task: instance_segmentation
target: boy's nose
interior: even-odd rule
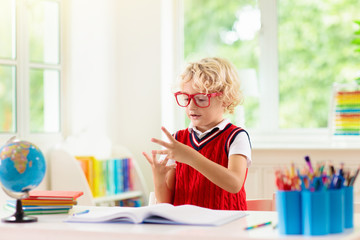
[[[193,99],[191,99],[189,105],[188,106],[191,110],[193,108],[197,108],[196,103],[195,105],[195,100]]]

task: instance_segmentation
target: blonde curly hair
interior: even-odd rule
[[[240,88],[240,84],[239,77],[235,68],[228,60],[220,58],[214,57],[212,58],[205,58],[198,61],[189,63],[185,70],[180,76],[180,86],[183,90],[183,85],[191,81],[192,81],[192,87],[202,93],[222,92],[222,94],[219,99],[227,104],[228,104],[224,111],[233,114],[235,107],[243,102],[243,94]]]

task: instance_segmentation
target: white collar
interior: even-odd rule
[[[207,133],[211,132],[214,128],[218,128],[220,131],[224,129],[230,122],[228,119],[224,119],[224,120],[219,123],[219,124],[208,130],[204,132],[199,131],[199,130],[195,128],[192,123],[190,123],[188,129],[190,133],[191,133],[193,130],[199,139],[200,137],[200,139],[206,135]]]

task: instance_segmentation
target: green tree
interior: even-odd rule
[[[351,82],[359,68],[360,59],[354,52],[350,43],[353,38],[353,29],[352,20],[357,17],[360,6],[360,2],[356,0],[330,1],[320,1],[304,0],[300,1],[284,0],[278,0],[279,66],[279,127],[284,128],[318,128],[327,127],[332,93],[332,86],[334,82],[343,83]],[[257,7],[257,1],[233,0],[226,1],[218,0],[185,0],[185,11],[184,34],[185,38],[184,53],[186,61],[208,56],[219,56],[228,58],[238,68],[258,68],[258,59],[259,53],[257,36],[251,41],[245,41],[237,40],[229,43],[223,39],[224,33],[234,31],[234,25],[238,19],[237,14],[247,7]],[[257,99],[246,98],[244,103],[247,125],[255,128],[258,116],[258,103]]]
[[[357,15],[357,10],[360,5],[358,1],[351,0],[337,1],[317,1],[305,0],[301,1],[281,0],[279,4],[279,68],[280,116],[280,128],[310,128],[327,127],[330,108],[330,101],[332,93],[332,86],[334,82],[346,83],[353,81],[359,61],[356,57],[350,44],[353,31],[350,22],[353,17]],[[294,8],[297,11],[289,11]]]
[[[242,41],[238,39],[232,42],[226,42],[226,34],[236,31],[233,27],[238,19],[238,14],[243,10],[247,8],[256,8],[257,2],[253,0],[229,0],[225,1],[219,0],[184,0],[184,36],[185,40],[184,47],[184,53],[185,61],[187,62],[205,57],[212,56],[225,57],[235,65],[238,69],[245,68],[258,68],[258,51],[257,35],[254,36],[254,39],[247,41]],[[254,125],[257,119],[258,99],[246,98],[244,104],[246,107],[246,118],[249,126]]]

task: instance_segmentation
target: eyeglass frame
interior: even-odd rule
[[[192,99],[196,106],[202,108],[206,108],[210,106],[210,101],[211,97],[221,96],[222,94],[222,92],[218,92],[206,94],[204,93],[189,94],[179,91],[175,93],[174,94],[177,104],[181,107],[187,107],[190,103]],[[196,101],[194,97],[197,95],[201,95],[209,97],[208,98],[208,102],[209,102],[207,106],[199,106]],[[189,100],[188,99],[188,103],[184,106],[180,105],[180,104],[178,100],[177,96],[181,94],[186,95],[187,95]]]

